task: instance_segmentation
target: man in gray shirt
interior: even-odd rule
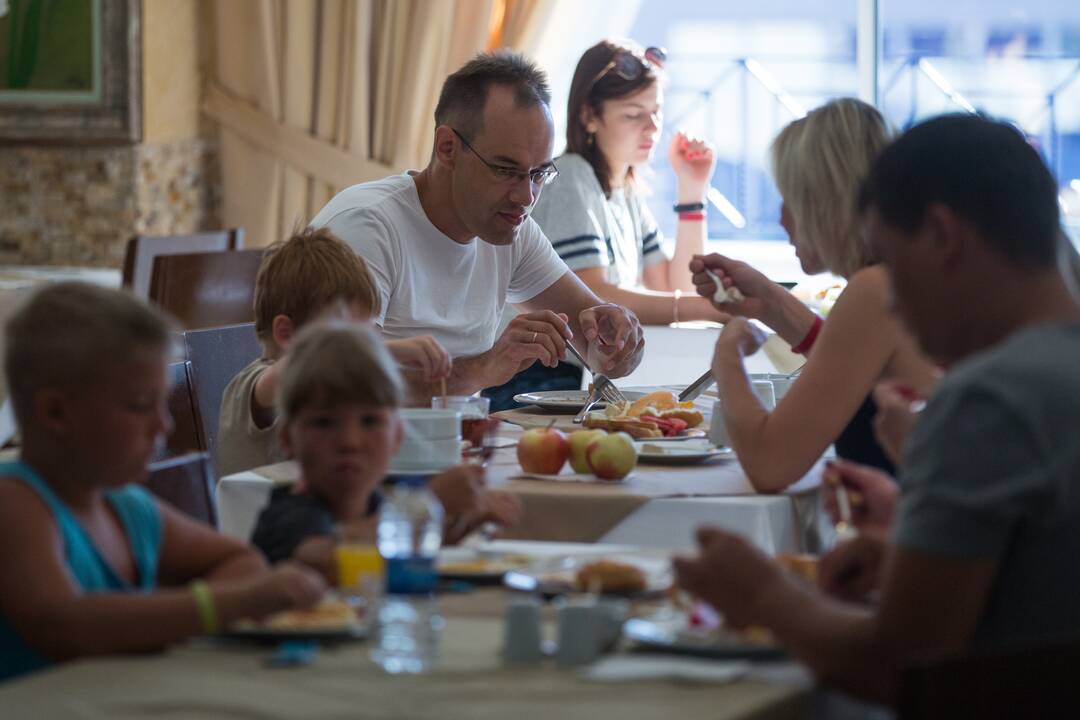
[[[925,352],[950,370],[925,409],[909,442],[901,476],[901,498],[881,572],[880,601],[875,607],[839,601],[793,581],[746,541],[718,530],[700,530],[701,558],[675,561],[679,584],[714,604],[730,623],[764,625],[825,680],[866,698],[894,702],[901,670],[913,661],[979,649],[997,650],[1080,637],[1080,353],[1080,308],[1057,265],[1059,222],[1056,182],[1038,156],[1014,127],[970,115],[938,117],[912,129],[883,152],[864,188],[860,202],[866,233],[891,275],[897,309]]]

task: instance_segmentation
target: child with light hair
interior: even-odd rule
[[[284,365],[283,361],[294,335],[312,320],[331,316],[366,321],[379,312],[379,298],[362,259],[346,244],[326,228],[296,231],[289,239],[273,244],[267,249],[257,274],[254,293],[255,327],[264,355],[239,372],[228,385],[222,399],[218,439],[217,471],[221,476],[272,463],[280,459],[274,444],[277,437],[275,399]],[[386,342],[388,349],[409,375],[426,382],[448,376],[451,358],[430,335]]]
[[[398,412],[404,397],[403,382],[391,356],[373,327],[330,320],[304,329],[294,341],[279,386],[280,443],[286,454],[301,466],[301,478],[295,485],[275,488],[268,506],[260,514],[251,540],[273,563],[295,557],[321,570],[333,581],[333,538],[336,526],[352,526],[351,535],[370,533],[373,539],[375,518],[381,499],[378,490],[403,439],[403,424]],[[519,511],[515,499],[503,493],[484,491],[481,473],[471,466],[433,476],[430,488],[446,509],[445,540],[452,541],[451,531],[461,533],[489,520],[507,524],[515,522]]]
[[[275,611],[314,604],[326,588],[320,576],[297,564],[283,565],[269,573],[257,552],[172,509],[138,485],[147,478],[147,466],[169,429],[167,367],[174,329],[160,315],[128,294],[81,283],[59,283],[35,293],[7,324],[4,362],[13,406],[23,439],[18,461],[0,464],[0,582],[0,680],[80,656],[155,650],[203,632],[210,633],[244,617],[260,618]]]

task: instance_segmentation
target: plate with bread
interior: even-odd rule
[[[441,548],[437,559],[437,570],[441,579],[459,580],[476,584],[499,584],[507,572],[529,566],[536,560],[531,556],[519,553],[493,553],[470,547],[455,546]]]
[[[737,631],[719,624],[700,624],[684,610],[664,608],[649,616],[627,620],[623,627],[623,635],[632,642],[635,650],[685,655],[718,659],[766,660],[784,658],[787,653],[767,629],[755,627]]]
[[[569,413],[575,413],[585,406],[590,397],[590,390],[554,390],[518,394],[513,397],[515,402],[526,405],[533,405],[545,410]],[[629,400],[633,401],[645,396],[645,392],[631,391],[622,391],[624,396]],[[601,408],[605,406],[604,401],[598,401],[594,407]]]
[[[260,621],[242,620],[235,623],[223,634],[225,638],[271,643],[276,643],[286,640],[303,640],[336,641],[362,639],[366,637],[366,629],[358,610],[345,599],[331,592],[312,608],[289,610],[274,614]]]
[[[583,426],[587,428],[603,429],[609,432],[626,432],[636,440],[663,441],[702,437],[706,434],[701,428],[705,419],[703,414],[696,409],[692,401],[680,403],[673,391],[659,390],[626,402],[610,404],[601,411],[590,412],[584,419]]]
[[[525,569],[509,571],[504,578],[504,584],[513,589],[553,596],[577,592],[643,598],[662,596],[672,587],[673,577],[670,558],[615,554],[617,555],[563,557]]]

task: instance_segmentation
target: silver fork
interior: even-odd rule
[[[594,373],[588,364],[576,348],[570,342],[566,343],[567,348],[582,365],[586,369],[588,369],[593,376],[592,380],[595,391],[605,400],[610,403],[619,403],[626,402],[627,398],[623,394],[606,375]]]

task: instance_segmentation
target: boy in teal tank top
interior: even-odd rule
[[[145,480],[147,464],[172,424],[165,406],[168,392],[166,364],[171,346],[171,326],[153,310],[127,294],[80,283],[61,283],[37,292],[7,324],[4,363],[22,439],[19,462],[0,464],[0,557],[0,680],[79,656],[154,650],[246,617],[259,618],[279,610],[314,604],[326,588],[320,576],[291,563],[268,571],[258,552],[185,516],[147,493],[139,484]]]

